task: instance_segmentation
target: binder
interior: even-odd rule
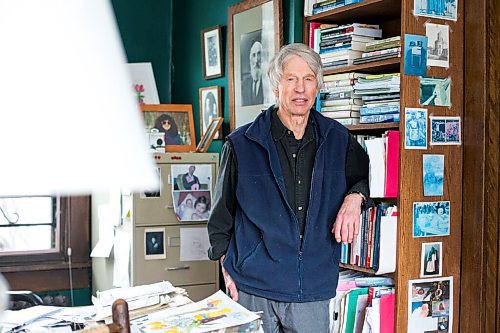
[[[380,299],[380,333],[394,333],[394,325],[395,303],[395,294],[389,294],[385,295],[382,295]]]
[[[384,197],[397,197],[398,193],[398,172],[399,150],[399,131],[395,130],[388,130],[387,133],[386,161],[386,177],[385,190]]]

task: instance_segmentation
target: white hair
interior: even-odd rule
[[[271,60],[269,63],[268,74],[271,86],[273,90],[278,88],[279,82],[283,74],[283,68],[285,63],[293,56],[297,56],[304,60],[309,66],[315,75],[318,89],[323,88],[323,73],[321,59],[319,54],[305,44],[297,43],[284,46]]]

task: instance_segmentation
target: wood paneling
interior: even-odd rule
[[[464,173],[466,177],[463,182],[464,191],[462,265],[461,311],[460,332],[500,332],[500,273],[499,178],[499,148],[500,144],[499,115],[499,88],[500,46],[498,28],[500,14],[498,0],[481,0],[483,1],[466,2],[465,31],[465,85],[466,93],[465,97],[464,138]]]

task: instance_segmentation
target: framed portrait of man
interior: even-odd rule
[[[214,26],[201,31],[202,56],[203,66],[203,75],[204,79],[209,79],[221,77],[224,75],[224,66],[222,50],[222,39],[221,26]]]
[[[283,44],[282,0],[246,0],[229,7],[228,19],[229,89],[230,130],[232,130],[254,120],[259,113],[275,103],[275,97],[266,74],[269,62]]]

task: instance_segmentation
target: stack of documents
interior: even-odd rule
[[[143,309],[149,309],[154,306],[158,306],[165,305],[171,307],[183,305],[191,302],[187,296],[184,289],[175,287],[167,281],[157,283],[133,287],[123,288],[117,288],[97,293],[97,297],[92,297],[92,301],[95,307],[97,320],[104,320],[111,317],[112,311],[112,305],[115,300],[120,299],[124,299],[128,304],[129,311]]]

